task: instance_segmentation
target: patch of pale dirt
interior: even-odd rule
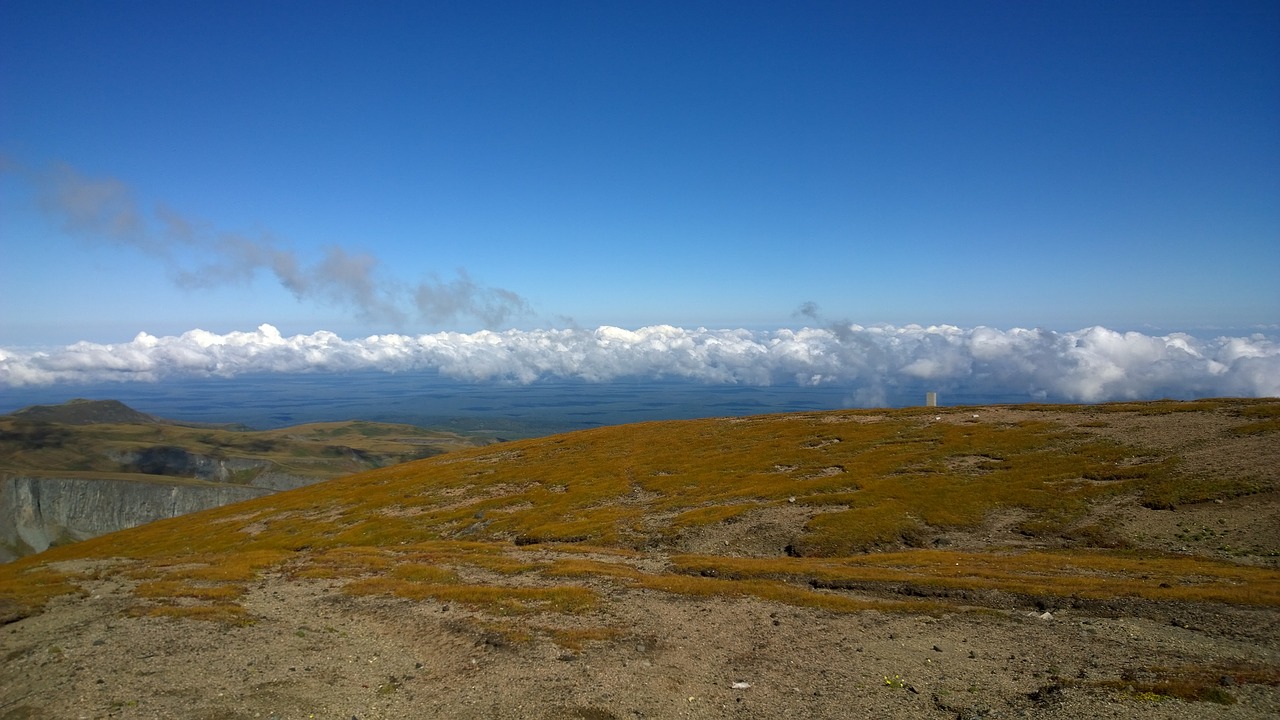
[[[1231,428],[1243,425],[1246,421],[1224,412],[1187,412],[1147,416],[1134,413],[1102,413],[1082,412],[1055,414],[1052,419],[1092,434],[1113,439],[1120,442],[1178,455],[1180,459],[1180,470],[1192,474],[1210,473],[1218,477],[1249,478],[1267,474],[1264,470],[1280,467],[1280,445],[1272,434],[1236,436],[1230,432]]]
[[[992,472],[995,467],[999,465],[999,461],[984,455],[957,455],[946,458],[945,465],[949,473],[959,474],[978,475]]]
[[[909,718],[1004,717],[1069,718],[1265,718],[1280,715],[1280,690],[1262,685],[1231,686],[1237,705],[1142,700],[1097,683],[1142,675],[1146,668],[1280,663],[1280,632],[1273,609],[1188,608],[1181,620],[1055,608],[1046,620],[1037,606],[930,617],[867,612],[843,615],[746,599],[699,600],[600,583],[613,597],[608,610],[578,617],[527,615],[514,621],[537,630],[532,641],[509,640],[499,629],[512,618],[495,618],[434,601],[348,597],[332,582],[292,581],[276,574],[257,583],[244,603],[258,623],[241,628],[200,621],[126,617],[127,587],[109,582],[94,583],[89,598],[58,601],[50,611],[0,628],[0,718],[193,718],[201,720],[324,718],[657,718],[858,717]],[[553,643],[547,627],[613,628],[614,637],[574,649]]]
[[[952,529],[934,534],[928,542],[933,547],[963,551],[985,551],[993,548],[1026,550],[1041,549],[1049,546],[1043,539],[1030,537],[1017,530],[1018,524],[1030,518],[1030,512],[1020,508],[1002,508],[990,513],[981,527],[969,530],[961,529]]]
[[[845,506],[814,507],[797,504],[789,504],[781,506],[773,506],[747,512],[723,522],[682,529],[675,539],[674,546],[680,551],[701,554],[741,557],[777,557],[786,555],[790,546],[794,545],[809,521],[818,514],[845,510]]]
[[[1140,454],[1144,450],[1178,456],[1177,472],[1186,477],[1202,476],[1250,482],[1260,488],[1261,492],[1215,501],[1180,505],[1175,509],[1148,509],[1128,497],[1098,503],[1082,523],[1098,523],[1110,527],[1132,547],[1147,550],[1208,556],[1245,564],[1280,567],[1280,444],[1274,434],[1236,435],[1231,430],[1250,422],[1228,411],[1179,412],[1160,414],[1108,411],[1102,408],[1062,411],[996,406],[976,408],[940,408],[937,415],[926,417],[925,422],[1013,424],[1028,421],[1044,421],[1067,427],[1083,435],[1105,438],[1136,448],[1130,463],[1150,462],[1152,456]],[[1002,510],[992,514],[982,527],[970,532],[952,530],[938,535],[935,542],[963,549],[979,549],[990,546],[1028,548],[1053,546],[1044,538],[1022,538],[1014,528],[1025,516],[1017,510]],[[980,456],[955,456],[948,460],[948,470],[958,474],[981,473],[990,460]]]
[[[827,424],[850,423],[848,422],[863,424],[876,423],[884,420],[887,416],[878,414],[866,414],[862,413],[854,414],[836,414],[826,414],[821,417],[821,422]]]
[[[1218,501],[1179,506],[1176,510],[1153,510],[1129,502],[1119,516],[1119,532],[1139,547],[1167,552],[1186,553],[1249,564],[1280,567],[1280,492],[1269,492]]]

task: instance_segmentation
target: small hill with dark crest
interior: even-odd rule
[[[138,411],[117,400],[104,400],[74,399],[59,405],[37,405],[21,409],[11,414],[14,419],[30,422],[45,422],[69,425],[113,424],[153,424],[161,421],[150,415]]]

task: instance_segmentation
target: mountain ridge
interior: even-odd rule
[[[71,425],[112,424],[147,424],[160,423],[175,424],[138,411],[117,400],[95,400],[83,398],[75,398],[64,403],[53,405],[34,405],[25,407],[10,414],[13,418],[35,422],[50,422]]]

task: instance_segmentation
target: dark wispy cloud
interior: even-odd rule
[[[847,389],[850,406],[883,405],[897,390],[924,386],[945,393],[992,395],[1039,400],[1093,402],[1109,400],[1179,397],[1280,395],[1280,342],[1269,336],[1197,338],[1185,334],[1153,335],[1095,327],[1072,332],[1019,329],[847,325],[842,336],[825,328],[782,329],[770,332],[653,326],[632,331],[616,328],[384,335],[348,340],[326,331],[287,337],[268,324],[255,331],[218,334],[196,329],[178,336],[157,337],[142,332],[130,342],[115,344],[78,343],[47,352],[0,348],[0,386],[44,385],[69,382],[155,380],[184,377],[271,373],[428,370],[461,380],[526,383],[551,378],[604,382],[624,378],[663,378],[715,384],[836,386]]]
[[[87,179],[69,165],[59,163],[38,177],[41,207],[57,220],[65,231],[90,238],[134,246],[152,253],[162,252],[163,248],[146,231],[145,222],[132,191],[127,185],[116,179]]]
[[[451,321],[462,315],[469,315],[479,318],[488,328],[502,325],[512,318],[530,313],[531,309],[523,298],[510,290],[478,285],[464,269],[458,269],[456,279],[445,281],[435,276],[417,286],[414,296],[418,311],[427,320],[439,323]]]
[[[41,207],[66,231],[90,241],[134,248],[162,262],[174,283],[190,290],[250,282],[261,274],[269,274],[301,302],[320,302],[347,308],[361,319],[400,325],[416,318],[433,324],[474,318],[487,327],[496,327],[532,312],[528,302],[514,291],[479,284],[463,269],[456,270],[456,277],[446,280],[429,270],[415,287],[384,276],[378,257],[337,246],[327,247],[320,259],[308,262],[270,234],[253,235],[223,231],[160,203],[150,213],[142,208],[130,186],[116,178],[89,178],[70,165],[59,164],[43,172],[22,174],[36,179]]]
[[[793,312],[793,317],[804,319],[815,323],[831,331],[838,339],[848,342],[857,342],[857,337],[850,332],[851,323],[846,320],[835,321],[825,318],[818,304],[812,301],[805,301]]]

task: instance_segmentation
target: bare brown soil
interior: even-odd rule
[[[239,601],[255,622],[246,625],[134,615],[136,584],[110,558],[63,561],[57,569],[92,574],[85,597],[57,597],[44,612],[0,626],[0,720],[84,718],[190,718],[194,720],[436,718],[1010,718],[1280,718],[1280,608],[1273,605],[1172,602],[1124,598],[1087,600],[988,592],[947,597],[947,609],[934,615],[880,612],[839,613],[745,597],[691,597],[593,578],[581,581],[608,600],[586,615],[507,615],[440,601],[350,595],[335,579],[303,579],[280,568],[261,575]],[[1280,552],[1280,494],[1273,488],[1279,462],[1274,432],[1203,443],[1203,437],[1223,437],[1213,414],[1129,415],[994,409],[1012,423],[1032,416],[1154,447],[1175,449],[1194,471],[1266,479],[1272,490],[1159,510],[1112,498],[1092,510],[1133,547],[1275,569]],[[682,533],[668,545],[626,559],[637,568],[662,569],[677,552],[772,558],[817,510],[797,505],[771,508]],[[1051,548],[1053,541],[1019,534],[1017,512],[993,513],[981,529],[942,531],[931,541],[961,550]],[[904,587],[869,587],[839,591],[850,597],[903,599]],[[550,579],[524,574],[504,578],[508,584],[552,584]],[[559,549],[522,549],[522,558],[560,556]],[[955,472],[981,472],[981,462],[959,460]],[[610,629],[596,640],[573,630]],[[1201,699],[1175,697],[1195,691]]]

